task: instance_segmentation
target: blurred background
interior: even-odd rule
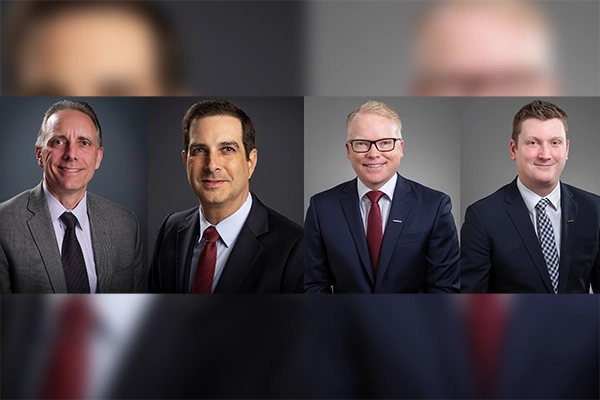
[[[1,1],[1,95],[112,96],[217,95],[303,95],[305,86],[303,69],[305,28],[304,15],[305,3],[290,1],[85,1],[9,1]]]
[[[404,96],[408,95],[445,96],[596,96],[600,94],[599,4],[598,0],[556,1],[522,0],[364,1],[26,1],[6,0],[0,4],[2,53],[0,92],[4,95],[211,95]]]

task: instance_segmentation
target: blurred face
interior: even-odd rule
[[[63,200],[67,198],[77,198],[77,203],[85,193],[88,184],[92,178],[96,169],[100,166],[104,149],[99,146],[95,127],[91,119],[84,113],[74,110],[63,110],[54,114],[47,120],[44,144],[42,147],[36,147],[36,155],[38,163],[44,170],[44,180],[50,192],[64,205]]]
[[[403,155],[403,148],[404,142],[401,140],[395,142],[395,146],[394,150],[387,152],[379,152],[374,143],[367,153],[357,153],[353,151],[350,144],[346,142],[347,156],[360,181],[372,190],[377,190],[387,183],[396,172],[400,164],[401,159]],[[351,122],[348,128],[348,140],[353,140],[360,139],[373,141],[386,138],[399,138],[392,120],[375,114],[364,114],[358,113]]]
[[[20,77],[18,86],[20,95],[117,96],[121,95],[150,96],[162,94],[156,59],[155,34],[144,20],[130,12],[117,9],[92,9],[86,10],[76,10],[51,17],[31,31],[20,55]]]
[[[568,158],[569,142],[566,138],[564,126],[560,119],[553,119],[542,121],[534,118],[523,121],[517,143],[511,140],[510,145],[511,158],[515,160],[519,177],[526,187],[543,197],[550,193],[557,186],[562,171]]]
[[[200,202],[204,213],[212,224],[220,222],[210,219],[210,214],[218,214],[218,219],[222,220],[232,214],[239,209],[246,199],[249,191],[249,181],[255,168],[257,159],[257,150],[253,149],[248,160],[246,156],[242,138],[242,124],[238,118],[231,116],[210,116],[197,119],[191,124],[189,149],[182,151],[183,162],[186,168],[189,182]]]
[[[539,96],[556,95],[558,89],[552,68],[552,46],[548,33],[542,26],[533,10],[524,11],[520,5],[509,2],[503,3],[490,1],[482,2],[470,1],[451,3],[446,7],[441,6],[422,29],[418,39],[416,56],[418,76],[414,89],[415,94],[423,95],[474,96],[484,95],[499,96]]]

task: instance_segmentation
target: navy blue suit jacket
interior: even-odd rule
[[[254,194],[253,203],[247,219],[230,254],[214,293],[301,293],[303,281],[303,234],[302,227],[264,205]],[[198,206],[188,210],[168,215],[162,223],[157,235],[149,277],[149,291],[159,293],[189,293],[190,268],[194,245],[198,242],[199,228],[199,219]]]
[[[398,175],[389,217],[384,232],[377,277],[373,274],[365,232],[360,212],[356,178],[312,197],[305,221],[305,247],[306,251],[305,292],[331,293],[332,289],[336,293],[411,293],[434,292],[458,292],[460,284],[459,279],[460,270],[458,237],[449,196]]]
[[[552,285],[536,232],[516,183],[516,179],[484,199],[478,201],[467,208],[461,232],[461,291],[471,293],[491,292],[502,293],[553,293]],[[562,216],[559,273],[559,293],[589,293],[590,283],[595,293],[600,292],[600,197],[560,182]]]

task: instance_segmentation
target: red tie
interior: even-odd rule
[[[382,191],[371,191],[366,194],[372,204],[368,215],[367,230],[367,240],[374,276],[377,275],[380,251],[383,237],[381,210],[378,202],[384,194]]]
[[[496,387],[498,366],[503,347],[506,325],[507,311],[506,297],[501,294],[472,294],[467,296],[467,313],[471,345],[479,396],[483,398],[492,398]]]
[[[47,371],[42,388],[41,399],[83,399],[89,373],[90,353],[89,341],[90,337],[90,329],[93,323],[92,311],[87,299],[83,296],[70,295],[61,306],[58,322],[59,330],[51,352]]]
[[[219,234],[214,226],[209,226],[204,232],[204,244],[201,250],[192,287],[192,293],[199,293],[208,294],[212,293],[212,289],[217,255],[216,242],[219,238]]]

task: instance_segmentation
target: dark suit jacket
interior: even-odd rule
[[[67,288],[59,248],[41,183],[34,188],[24,192],[0,204],[0,293],[67,293]],[[98,280],[98,293],[122,293],[143,291],[145,284],[142,257],[141,233],[138,220],[134,213],[119,205],[88,192],[87,197],[87,206],[91,229],[94,258]]]
[[[312,197],[305,222],[306,261],[305,276],[305,292],[331,293],[331,286],[336,293],[409,293],[432,292],[459,292],[459,246],[455,224],[451,211],[451,201],[447,195],[406,179],[399,174],[381,248],[378,275],[374,280],[365,233],[359,207],[356,178]]]
[[[267,207],[253,194],[252,207],[223,271],[214,293],[289,293],[302,292],[304,259],[303,254],[303,234],[302,227]],[[190,280],[190,267],[194,246],[199,236],[199,219],[198,206],[185,211],[170,214],[163,221],[158,231],[150,270],[149,283],[149,292],[166,293],[187,293]]]
[[[519,192],[515,180],[491,195],[475,203],[467,208],[461,232],[461,291],[466,292],[531,293],[554,293],[539,241],[524,202]],[[559,293],[588,293],[591,284],[595,293],[600,291],[600,197],[568,185],[561,183],[561,207],[562,213],[559,276]]]

